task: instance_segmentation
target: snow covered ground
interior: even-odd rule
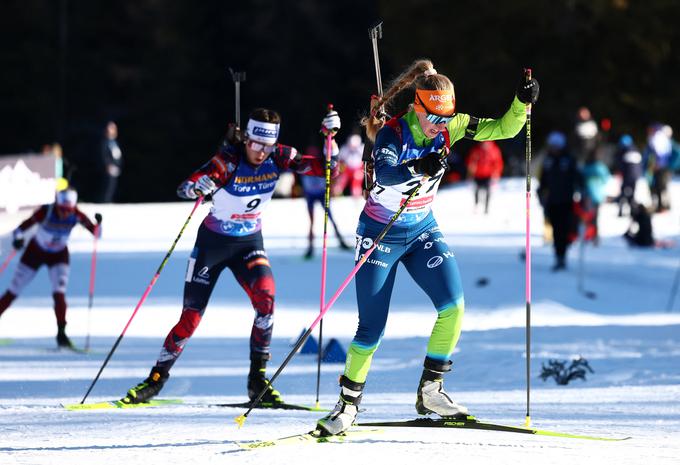
[[[90,332],[94,351],[86,355],[54,351],[55,326],[46,272],[42,272],[0,320],[0,464],[165,464],[174,462],[260,464],[307,463],[344,464],[436,462],[476,464],[529,463],[680,464],[680,296],[668,312],[669,299],[680,260],[679,247],[666,250],[630,250],[620,237],[629,224],[610,204],[601,209],[601,246],[585,248],[583,288],[595,294],[593,299],[578,290],[578,246],[570,249],[568,272],[552,274],[552,249],[541,242],[542,216],[539,206],[532,205],[533,261],[531,411],[533,427],[550,430],[630,439],[619,443],[469,430],[394,429],[355,438],[344,444],[294,445],[246,452],[236,442],[269,439],[311,430],[320,413],[254,410],[241,430],[233,420],[244,410],[215,407],[210,404],[244,401],[251,311],[245,295],[228,271],[223,275],[201,325],[172,372],[161,397],[183,399],[185,404],[154,408],[69,413],[59,404],[79,402],[189,213],[190,202],[154,205],[82,205],[87,214],[104,213],[104,237],[99,244],[95,305],[90,313],[87,308],[92,239],[81,229],[73,232],[68,334],[81,346]],[[480,419],[523,426],[526,409],[524,263],[518,257],[524,245],[524,180],[511,178],[496,187],[489,216],[473,212],[471,186],[464,184],[440,191],[434,212],[461,267],[467,305],[463,333],[445,386]],[[362,421],[413,418],[416,386],[434,314],[428,299],[400,269],[385,338],[375,358],[364,396]],[[291,349],[291,342],[318,314],[320,253],[310,262],[301,258],[306,242],[307,217],[303,200],[274,200],[265,215],[265,240],[277,282],[277,308],[272,368],[276,368]],[[146,376],[170,327],[178,319],[186,260],[207,205],[201,207],[87,401],[115,399]],[[276,382],[286,401],[314,405],[316,389],[316,358],[298,354]],[[337,338],[346,349],[357,323],[353,289],[351,284],[324,320],[324,339]],[[587,359],[595,372],[566,386],[540,380],[541,365],[550,359],[571,360],[581,356]],[[674,210],[653,217],[657,237],[680,239],[680,182],[672,184]],[[346,237],[350,240],[362,202],[344,198],[333,199],[332,210]],[[336,402],[342,363],[322,365],[320,405],[329,408]],[[352,268],[352,254],[332,248],[329,253],[328,296]],[[8,232],[29,214],[0,215],[1,260],[9,248]],[[0,291],[5,291],[18,259],[0,277]]]

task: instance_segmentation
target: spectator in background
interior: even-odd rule
[[[668,125],[664,125],[662,129],[667,135],[671,142],[671,155],[670,159],[669,166],[671,173],[680,170],[680,144],[673,137],[673,131],[672,127]]]
[[[121,173],[123,162],[121,150],[117,142],[118,134],[118,128],[115,122],[109,121],[106,125],[101,146],[100,153],[103,172],[103,176],[99,199],[99,203],[110,203],[114,201],[116,191],[119,177]]]
[[[624,203],[628,205],[629,214],[632,216],[632,210],[635,194],[636,184],[642,173],[642,156],[630,135],[625,134],[620,137],[615,157],[617,169],[621,175],[621,190],[618,198],[619,208],[619,217],[623,216],[623,211]]]
[[[325,195],[326,181],[324,177],[300,176],[300,179],[307,206],[308,215],[310,220],[308,248],[304,256],[305,259],[311,259],[314,254],[314,205],[318,202],[323,209],[325,205]],[[333,218],[329,204],[328,218],[334,229],[340,249],[349,250],[351,249],[343,239]],[[311,146],[306,149],[308,154],[319,157],[319,149],[315,146]],[[359,184],[359,195],[361,195],[361,184]],[[361,172],[362,177],[364,172]]]
[[[653,235],[652,223],[650,214],[645,206],[634,202],[630,205],[631,211],[631,224],[629,228],[623,236],[630,246],[643,247],[651,247],[655,246],[655,241]]]
[[[596,122],[592,117],[590,110],[584,106],[578,109],[576,121],[574,128],[573,140],[572,144],[575,156],[577,160],[582,161],[586,160],[591,153],[596,152],[598,140],[598,126]]]
[[[539,186],[537,191],[539,200],[544,209],[544,214],[552,226],[553,232],[553,244],[556,260],[552,271],[566,270],[566,254],[569,243],[569,233],[574,230],[575,220],[573,205],[574,195],[580,183],[580,177],[576,162],[567,147],[564,133],[557,131],[553,131],[548,136],[546,143],[546,155],[539,173]]]
[[[494,141],[482,141],[471,149],[468,155],[467,165],[468,173],[474,179],[475,185],[475,210],[480,200],[480,192],[484,192],[484,198],[485,214],[488,214],[491,191],[491,183],[497,181],[501,176],[503,169],[503,160],[500,148]]]
[[[61,145],[57,143],[47,144],[43,145],[41,151],[41,155],[48,156],[54,156],[55,160],[55,179],[59,180],[59,179],[64,177],[63,154]]]
[[[673,152],[673,147],[671,138],[668,130],[664,130],[664,126],[660,124],[656,123],[649,127],[648,132],[648,142],[643,153],[643,162],[652,197],[652,205],[656,212],[662,212],[670,209],[670,201],[667,190],[671,175],[670,165]]]
[[[340,175],[335,181],[333,188],[334,195],[342,195],[347,186],[349,185],[352,197],[362,197],[363,171],[363,166],[362,157],[364,148],[364,144],[361,139],[361,136],[357,134],[351,134],[345,143],[340,149],[339,157],[340,167]]]
[[[590,212],[589,216],[593,231],[593,244],[597,246],[599,242],[598,227],[598,221],[599,207],[606,199],[606,185],[611,177],[611,173],[605,164],[598,159],[597,152],[591,152],[588,157],[582,168],[581,173],[583,181],[583,196],[581,200],[585,211]]]

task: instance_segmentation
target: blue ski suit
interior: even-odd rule
[[[426,180],[419,190],[356,275],[356,288],[359,318],[358,328],[349,349],[344,373],[352,382],[365,383],[373,355],[384,333],[398,263],[401,262],[414,280],[429,297],[437,313],[437,317],[428,344],[426,357],[437,361],[448,362],[460,335],[464,310],[464,296],[460,275],[455,257],[448,247],[433,215],[431,209],[443,172]],[[374,150],[376,182],[371,191],[358,223],[355,262],[360,259],[416,186],[420,184],[423,176],[409,171],[407,162],[437,152],[463,138],[478,140],[494,140],[514,137],[522,128],[526,119],[526,106],[515,97],[509,109],[500,119],[478,118],[459,112],[447,125],[447,129],[433,139],[427,139],[413,110],[401,117],[390,120],[377,134]]]

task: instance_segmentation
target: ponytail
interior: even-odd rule
[[[361,123],[366,129],[366,134],[369,140],[374,141],[378,131],[384,126],[386,116],[384,108],[390,105],[396,96],[402,91],[408,88],[413,87],[417,89],[432,90],[454,90],[453,84],[449,78],[442,74],[438,74],[432,63],[429,59],[421,59],[415,61],[400,75],[393,81],[388,89],[382,97],[373,96],[371,102],[370,115],[362,118]]]
[[[437,74],[431,74],[436,72],[431,61],[427,59],[421,59],[415,61],[400,75],[393,81],[388,89],[382,97],[375,97],[371,99],[370,115],[362,118],[361,123],[366,129],[367,137],[374,142],[377,132],[385,125],[385,120],[384,107],[389,106],[393,99],[402,91],[412,86],[419,78],[426,79]]]

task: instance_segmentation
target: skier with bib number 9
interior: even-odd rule
[[[463,138],[479,141],[512,138],[521,130],[526,120],[526,106],[537,101],[539,84],[533,79],[526,81],[523,77],[510,108],[500,119],[478,118],[455,111],[455,96],[452,82],[444,75],[438,74],[429,60],[417,60],[398,77],[382,97],[373,97],[371,104],[371,115],[363,120],[368,137],[375,141],[374,152],[375,180],[358,223],[355,260],[359,260],[373,245],[374,240],[415,189],[420,189],[358,272],[355,279],[359,318],[359,325],[348,351],[344,372],[340,379],[340,398],[334,409],[317,423],[317,430],[324,435],[334,435],[345,431],[354,422],[373,355],[379,344],[385,328],[398,262],[402,263],[415,281],[430,298],[437,312],[437,318],[428,343],[424,366],[417,392],[416,408],[419,414],[436,414],[446,418],[467,414],[467,409],[454,401],[443,389],[443,374],[449,371],[452,363],[450,359],[460,334],[464,309],[464,296],[456,259],[448,247],[431,212],[431,207],[446,166],[446,158],[453,143]],[[384,108],[398,93],[409,87],[415,87],[414,102],[408,109],[385,122]]]
[[[261,230],[261,215],[271,199],[280,174],[287,169],[299,174],[320,177],[325,175],[325,156],[302,155],[295,148],[277,143],[281,117],[274,110],[256,109],[250,115],[244,138],[230,134],[217,154],[178,187],[178,196],[187,199],[195,199],[201,196],[211,196],[213,205],[199,229],[194,247],[189,260],[185,279],[183,308],[179,321],[168,334],[155,365],[146,379],[128,391],[122,402],[133,404],[145,402],[159,393],[169,376],[170,370],[199,324],[219,276],[225,268],[229,268],[250,298],[255,314],[250,340],[250,368],[247,385],[248,395],[251,400],[267,387],[261,402],[272,404],[283,403],[279,393],[270,385],[265,377],[266,364],[270,359],[270,343],[272,336],[275,290],[275,284],[263,242]],[[321,133],[334,136],[341,124],[337,111],[330,111],[322,121]],[[334,176],[336,172],[338,148],[333,139],[331,164]]]

